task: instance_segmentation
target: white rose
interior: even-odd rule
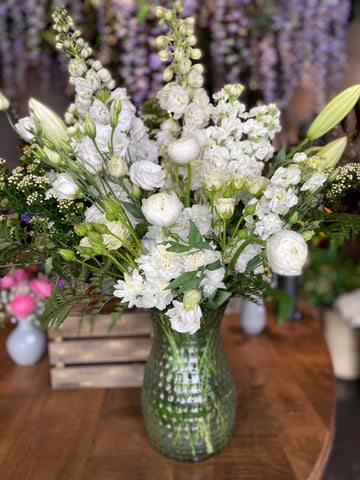
[[[154,189],[163,187],[165,180],[166,176],[164,171],[161,166],[150,161],[146,160],[141,160],[131,165],[129,173],[131,181],[136,185],[145,190],[150,191]]]
[[[60,173],[57,178],[52,185],[52,192],[55,197],[59,200],[65,199],[72,200],[77,196],[80,191],[79,187],[77,185],[69,173]]]
[[[187,136],[169,144],[168,149],[168,154],[171,159],[174,163],[182,165],[187,164],[197,158],[200,152],[200,146],[195,136]]]
[[[142,211],[147,221],[153,225],[161,227],[168,227],[176,222],[183,208],[182,204],[175,193],[170,194],[162,193],[157,193],[142,201]]]
[[[300,275],[306,260],[308,251],[307,245],[302,235],[296,232],[288,230],[282,230],[275,233],[267,240],[266,249],[267,256],[271,269],[278,274],[287,276]]]
[[[26,116],[28,117],[21,118],[15,125],[16,130],[21,137],[25,140],[29,142],[33,141],[35,138],[33,134],[30,130],[32,130],[36,131],[36,127],[35,122],[30,116]]]
[[[194,334],[201,326],[200,322],[202,315],[201,309],[199,305],[195,305],[193,309],[185,310],[183,303],[174,300],[173,303],[174,308],[168,310],[167,313],[169,317],[172,329],[181,333],[185,333]]]

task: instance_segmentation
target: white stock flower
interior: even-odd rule
[[[204,109],[204,107],[195,103],[191,103],[185,111],[184,116],[187,125],[188,124],[193,128],[201,128],[206,126],[209,120],[210,115],[209,113],[209,109]]]
[[[183,208],[183,204],[179,200],[175,193],[168,194],[166,193],[157,193],[142,201],[142,211],[147,221],[153,225],[161,227],[166,227],[170,226],[176,222]]]
[[[329,174],[319,172],[315,172],[302,186],[300,189],[302,191],[306,191],[310,190],[311,191],[315,191],[323,185],[327,179],[328,175]]]
[[[109,110],[105,104],[99,100],[95,99],[92,104],[92,105],[89,110],[89,116],[92,121],[96,124],[101,124],[105,125],[109,123],[110,119],[110,114]]]
[[[235,266],[235,270],[240,273],[244,273],[250,260],[251,260],[255,257],[261,253],[263,247],[261,245],[253,243],[246,246],[239,256]],[[254,270],[254,274],[261,273],[263,270],[262,264]],[[242,241],[238,243],[238,247],[244,242]]]
[[[267,259],[268,259],[271,269],[277,274],[287,276],[300,275],[303,267],[307,258],[308,249],[305,241],[301,234],[290,230],[283,230],[273,234],[267,241],[266,248]]]
[[[144,279],[135,268],[130,274],[124,273],[124,280],[118,280],[114,286],[114,290],[113,295],[121,299],[125,303],[129,302],[129,308],[130,308],[137,304],[137,299],[143,294],[144,288]]]
[[[158,96],[161,108],[174,114],[174,118],[178,119],[184,114],[189,102],[189,95],[188,91],[183,89],[180,85],[172,85],[168,88],[163,89],[159,92]]]
[[[75,79],[75,90],[77,95],[83,98],[90,99],[92,96],[94,90],[92,87],[91,83],[85,79],[81,77]]]
[[[166,313],[169,317],[172,329],[176,331],[181,333],[185,333],[194,334],[201,326],[202,311],[199,305],[195,305],[193,309],[185,310],[183,303],[173,300],[173,308],[168,310]]]
[[[60,173],[52,184],[52,188],[51,191],[54,197],[60,200],[64,199],[71,200],[75,198],[79,194],[80,190],[71,175],[67,173]]]
[[[29,116],[21,118],[15,125],[15,128],[19,135],[25,140],[29,142],[30,142],[35,139],[34,135],[30,130],[36,131],[36,128],[35,121]]]
[[[300,182],[301,178],[301,171],[298,165],[291,165],[288,167],[280,167],[276,170],[271,178],[271,182],[276,185],[278,185],[286,188],[292,185],[296,185]]]
[[[187,164],[197,158],[200,152],[200,146],[198,141],[196,137],[192,136],[187,136],[169,144],[168,147],[168,154],[171,159],[174,163],[182,165]]]
[[[86,64],[83,60],[77,59],[70,59],[68,67],[68,70],[71,76],[75,78],[77,77],[81,77],[87,70],[87,68]]]
[[[133,183],[143,189],[147,191],[151,191],[156,188],[160,188],[164,186],[166,176],[164,171],[161,166],[150,161],[145,160],[141,160],[132,164],[129,172],[130,178]]]

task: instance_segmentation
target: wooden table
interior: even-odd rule
[[[15,366],[6,354],[4,344],[10,328],[0,331],[0,479],[5,480],[263,480],[321,479],[331,447],[334,427],[334,379],[330,360],[319,322],[307,314],[299,322],[288,322],[281,328],[276,325],[274,316],[270,314],[266,330],[258,337],[246,336],[240,331],[237,316],[227,316],[223,323],[223,339],[234,373],[238,395],[238,411],[233,437],[226,450],[213,459],[195,465],[173,462],[156,453],[147,441],[140,411],[140,389],[117,389],[51,390],[49,383],[49,367],[47,357],[33,367]]]

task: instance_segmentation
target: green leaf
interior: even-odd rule
[[[129,202],[121,201],[122,205],[124,206],[126,210],[136,218],[141,219],[145,219],[140,206]]]
[[[209,305],[212,310],[214,310],[221,306],[224,303],[229,300],[229,299],[232,295],[232,293],[226,290],[223,290],[217,289],[213,297],[209,300]]]
[[[175,242],[171,242],[171,246],[166,249],[167,251],[177,253],[181,253],[186,252],[192,249],[193,248],[187,245],[179,244]]]
[[[170,283],[165,289],[174,289],[180,287],[181,287],[186,284],[193,279],[193,278],[197,273],[197,271],[193,271],[189,272],[186,272],[182,274],[171,282]]]
[[[195,224],[192,220],[190,220],[189,239],[189,245],[193,247],[196,247],[196,244],[202,243],[202,236],[200,232]]]
[[[150,225],[150,223],[149,223],[145,221],[138,223],[135,228],[135,231],[139,238],[142,238],[145,234],[147,230]]]
[[[207,270],[212,271],[216,270],[222,267],[222,264],[220,260],[217,260],[217,261],[207,265],[207,267],[206,265]]]
[[[178,289],[178,294],[185,292],[189,290],[194,290],[192,289],[198,290],[200,286],[202,279],[202,277],[195,276],[197,277],[194,277],[190,280],[182,284]]]
[[[272,288],[274,289],[269,289],[267,293],[269,293],[277,302],[278,311],[277,315],[278,319],[278,324],[283,325],[287,318],[289,313],[296,303],[296,299],[288,294],[282,290],[277,288]]]
[[[214,249],[208,242],[204,241],[205,242],[200,242],[196,243],[195,248],[208,250],[213,251],[214,251]]]

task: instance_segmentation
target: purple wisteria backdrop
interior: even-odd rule
[[[326,100],[325,96],[338,91],[341,85],[341,78],[346,62],[346,33],[351,11],[350,0],[226,0],[183,0],[185,16],[193,16],[197,19],[199,42],[204,54],[203,61],[206,65],[209,91],[215,91],[225,83],[244,83],[253,93],[253,99],[277,103],[281,109],[286,109],[292,100],[298,87],[305,86],[315,94],[316,106],[319,110]],[[0,73],[2,89],[12,98],[26,88],[26,75],[29,67],[36,66],[45,80],[54,62],[62,62],[53,51],[54,35],[51,28],[50,13],[59,3],[65,5],[88,39],[94,45],[103,63],[110,67],[122,85],[126,86],[135,103],[139,104],[153,95],[162,80],[162,66],[158,58],[154,40],[161,32],[147,0],[94,0],[86,2],[79,0],[66,1],[52,0],[2,0],[0,7]],[[172,2],[168,0],[153,0],[152,4],[170,7]]]

